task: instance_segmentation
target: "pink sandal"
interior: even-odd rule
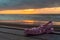
[[[46,33],[52,33],[54,30],[52,26],[52,21],[49,21],[47,24],[39,26],[39,27],[28,28],[24,29],[24,32],[26,35],[30,34],[28,35],[36,35]]]

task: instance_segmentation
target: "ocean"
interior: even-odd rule
[[[6,14],[0,14],[0,20],[39,20],[46,21],[44,20],[49,21],[49,20],[56,21],[60,21],[60,14],[33,14],[27,15],[29,14],[25,15],[27,14],[22,15],[24,14],[10,14],[12,15]]]

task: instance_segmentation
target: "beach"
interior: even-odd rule
[[[6,27],[8,28],[0,26],[0,40],[60,40],[60,35],[58,34],[46,34],[34,36],[28,37],[25,36],[24,31],[24,30],[17,29],[11,28],[10,28]]]
[[[34,36],[28,37],[25,36],[24,32],[24,28],[38,27],[40,23],[43,22],[46,23],[44,22],[45,20],[47,24],[47,20],[48,21],[52,20],[54,22],[53,27],[56,32],[60,32],[60,22],[59,15],[46,15],[48,16],[44,15],[0,15],[1,19],[0,17],[0,39],[3,40],[60,40],[60,35],[58,34],[46,34]],[[36,24],[36,21],[41,21],[41,22],[37,22]],[[23,20],[25,21],[20,21]],[[22,17],[22,18],[21,19],[21,17]]]

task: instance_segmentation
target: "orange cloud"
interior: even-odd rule
[[[51,8],[47,8],[37,9],[38,14],[39,13],[41,13],[46,14],[44,13],[51,14],[57,14],[55,13],[59,14],[60,12],[60,7],[55,7]]]
[[[18,10],[6,10],[0,11],[0,14],[59,14],[60,12],[60,7],[54,7],[52,8],[47,8],[35,9],[30,9]]]

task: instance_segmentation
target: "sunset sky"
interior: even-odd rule
[[[60,0],[0,0],[0,14],[60,14]]]

